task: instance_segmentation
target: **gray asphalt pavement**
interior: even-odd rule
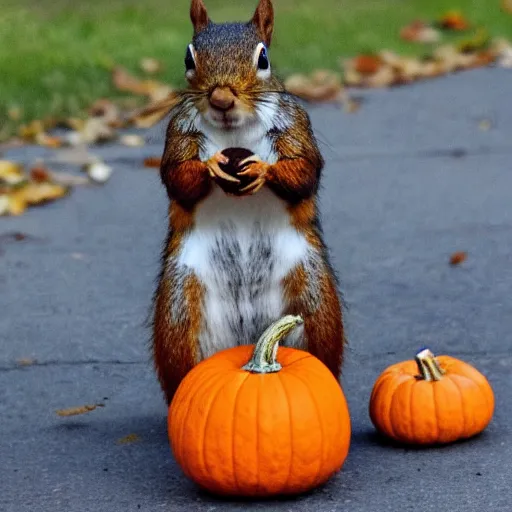
[[[511,511],[512,504],[512,253],[512,74],[509,70],[490,69],[469,72],[388,91],[360,92],[364,100],[360,110],[350,115],[332,106],[309,108],[327,161],[321,203],[327,240],[343,285],[350,346],[342,380],[352,414],[353,434],[351,449],[342,472],[321,489],[295,499],[251,503],[219,500],[197,489],[181,473],[169,451],[166,429],[166,409],[149,360],[148,332],[143,325],[149,306],[166,226],[166,198],[156,171],[141,166],[143,156],[161,154],[163,127],[152,129],[149,144],[140,149],[106,146],[93,150],[114,167],[113,177],[105,186],[76,189],[70,197],[15,218],[0,218],[0,510],[6,512],[72,512],[257,510],[378,512],[382,511],[451,512]],[[375,379],[387,365],[410,357],[425,344],[438,354],[449,353],[473,364],[489,378],[496,395],[496,414],[486,433],[472,440],[441,448],[416,450],[393,446],[376,437],[367,413],[369,395]],[[53,152],[39,148],[22,148],[5,152],[4,157],[30,163],[37,155],[50,158]],[[90,403],[102,403],[106,406],[74,419],[57,417],[55,410]],[[468,251],[468,260],[457,268],[447,264],[451,252]],[[119,438],[136,433],[138,442],[120,445]],[[27,239],[17,242],[7,233],[24,232]],[[35,359],[37,364],[21,367],[19,359]],[[490,130],[481,130],[481,120],[490,121]]]

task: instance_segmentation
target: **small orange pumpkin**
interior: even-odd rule
[[[341,467],[347,455],[350,441],[350,420],[347,404],[339,383],[318,359],[304,351],[278,346],[278,342],[302,321],[301,317],[288,315],[273,324],[263,333],[256,346],[246,345],[220,351],[193,368],[181,383],[169,408],[168,429],[172,449],[176,460],[187,476],[203,487],[217,494],[248,496],[263,496],[301,493],[323,483]]]
[[[371,419],[377,430],[399,442],[422,445],[447,443],[474,436],[485,429],[493,416],[494,406],[494,397],[493,392],[486,378],[469,364],[449,356],[434,357],[430,350],[425,349],[418,353],[415,359],[395,364],[386,369],[376,381],[371,395],[369,411]]]

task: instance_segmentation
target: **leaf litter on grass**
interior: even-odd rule
[[[116,141],[128,147],[140,147],[146,143],[140,134],[120,134],[119,130],[133,127],[141,129],[150,128],[164,119],[179,100],[179,93],[172,85],[153,79],[163,68],[161,61],[150,57],[139,60],[139,68],[144,75],[142,79],[121,66],[111,64],[111,80],[117,90],[127,94],[125,98],[115,100],[100,98],[91,104],[84,118],[76,118],[35,120],[20,127],[19,138],[8,141],[11,147],[24,143],[32,143],[56,150],[55,160],[72,165],[80,165],[88,177],[50,172],[37,182],[37,173],[25,175],[15,163],[4,162],[0,169],[0,215],[20,215],[29,206],[41,204],[63,197],[75,186],[91,183],[103,183],[110,178],[113,169],[87,152],[87,148],[93,145]],[[285,81],[285,89],[307,102],[326,102],[342,106],[347,113],[357,112],[362,104],[349,92],[353,88],[383,88],[406,84],[478,67],[493,65],[512,68],[512,46],[507,39],[492,39],[485,28],[476,26],[459,11],[448,11],[434,20],[413,20],[398,31],[397,36],[406,41],[425,46],[425,55],[420,58],[403,55],[384,49],[340,60],[340,71],[318,69],[309,74],[291,74]],[[148,157],[143,162],[143,167],[158,168],[161,163],[160,157]],[[512,13],[512,0],[502,0],[502,9],[506,15]],[[10,120],[20,119],[22,110],[19,106],[10,110]],[[9,180],[21,180],[20,184],[12,185]]]

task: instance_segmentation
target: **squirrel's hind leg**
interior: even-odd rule
[[[288,312],[292,314],[299,314],[303,316],[304,322],[305,349],[323,362],[338,380],[340,378],[345,342],[341,306],[335,282],[334,276],[326,269],[313,275],[305,271],[304,267],[300,266],[286,278],[285,285],[286,294],[288,298]]]
[[[180,383],[186,375],[199,361],[199,346],[198,339],[201,326],[201,308],[203,293],[202,285],[193,274],[189,274],[179,279],[167,276],[164,273],[159,284],[156,296],[155,303],[153,333],[153,356],[155,366],[160,383],[169,405]]]

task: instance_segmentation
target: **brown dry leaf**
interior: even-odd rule
[[[375,74],[368,76],[365,80],[365,85],[371,88],[377,88],[388,87],[396,83],[396,74],[391,66],[381,66],[379,70]]]
[[[43,164],[39,163],[30,169],[30,178],[33,182],[38,183],[47,182],[51,180],[51,173]]]
[[[82,141],[89,144],[104,142],[114,139],[116,135],[115,131],[107,123],[103,117],[90,117],[85,123],[80,133]]]
[[[471,25],[461,12],[455,10],[446,12],[439,20],[438,25],[439,27],[445,30],[460,31],[464,31],[469,29]]]
[[[147,57],[141,59],[139,64],[141,69],[148,74],[155,74],[162,71],[162,66],[161,62],[154,58]]]
[[[137,95],[148,96],[153,101],[157,101],[165,99],[165,98],[174,91],[170,86],[154,80],[142,80],[129,73],[127,70],[117,65],[113,70],[112,75],[113,83],[118,90],[125,92],[129,92]]]
[[[339,101],[344,99],[341,79],[338,74],[328,70],[317,70],[309,76],[297,74],[289,76],[285,83],[285,88],[291,93],[307,101],[317,102],[326,101]]]
[[[96,404],[92,405],[86,405],[65,409],[56,410],[56,414],[62,417],[67,417],[85,414],[90,412],[100,407],[104,407],[104,404]]]
[[[438,42],[440,39],[440,32],[421,20],[416,20],[411,23],[400,30],[400,37],[404,40],[414,42],[425,43],[425,44]]]
[[[364,54],[358,56],[354,58],[352,64],[355,71],[363,75],[371,75],[376,73],[381,67],[383,63],[381,58],[379,55],[369,54]]]
[[[160,168],[161,164],[161,158],[159,157],[148,157],[144,159],[144,166],[150,168]]]
[[[501,4],[502,10],[503,10],[508,13],[512,14],[512,0],[501,0]]]
[[[22,358],[17,360],[17,364],[20,366],[24,367],[31,366],[35,364],[37,364],[37,360],[33,358]]]
[[[461,264],[463,262],[467,259],[467,253],[463,251],[459,251],[454,253],[453,253],[450,258],[450,264],[454,266],[457,265]]]
[[[55,149],[60,147],[64,144],[60,137],[52,136],[44,132],[40,132],[35,135],[34,142],[42,146]]]
[[[132,444],[140,441],[140,437],[137,434],[133,433],[125,436],[117,440],[116,443],[117,444],[121,445]]]
[[[121,113],[119,107],[111,101],[107,99],[103,98],[96,101],[89,107],[88,112],[91,117],[101,118],[104,124],[108,125],[110,127],[119,127],[123,125],[121,118]],[[83,131],[83,126],[81,128]]]

